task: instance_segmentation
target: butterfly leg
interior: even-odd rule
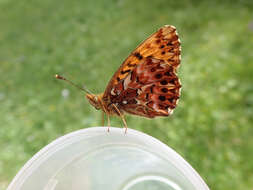
[[[108,131],[109,133],[110,129],[110,125],[111,126],[110,122],[110,118],[109,114],[107,114],[108,126],[107,132]]]
[[[125,135],[127,131],[127,128],[128,130],[127,124],[125,120],[124,116],[116,106],[117,105],[112,104],[116,110],[119,114],[124,124],[125,130]]]
[[[103,116],[102,116],[104,120],[104,118],[104,110],[107,116],[108,124],[107,122],[108,127],[107,132],[111,131],[110,130],[110,125],[111,127],[109,113],[108,112],[105,108],[103,104],[102,107],[103,105],[103,110],[102,112]]]
[[[102,110],[101,121],[103,127],[104,125],[104,112]]]

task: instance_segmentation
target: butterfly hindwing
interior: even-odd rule
[[[111,103],[117,104],[120,110],[136,115],[152,118],[156,116],[167,116],[171,114],[177,103],[177,101],[180,95],[180,88],[181,86],[178,78],[176,74],[176,70],[180,63],[180,43],[174,26],[164,26],[155,33],[153,34],[134,50],[124,62],[112,78],[107,87],[104,94],[104,98],[110,99]]]

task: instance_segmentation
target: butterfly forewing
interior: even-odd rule
[[[178,78],[176,74],[176,70],[180,63],[180,42],[174,26],[164,26],[138,46],[127,58],[112,78],[106,89],[103,97],[112,103],[117,105],[120,110],[136,115],[152,118],[156,116],[167,116],[171,114],[177,103],[177,101],[180,95],[180,88],[181,86]]]

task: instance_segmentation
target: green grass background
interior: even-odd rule
[[[55,73],[63,74],[79,84],[85,84],[92,91],[98,93],[103,92],[107,82],[122,62],[135,47],[149,35],[163,25],[168,24],[176,26],[182,42],[182,62],[179,73],[183,87],[182,94],[179,104],[172,117],[150,120],[142,119],[131,116],[126,116],[129,127],[142,131],[157,138],[171,147],[183,156],[199,173],[211,189],[220,190],[234,189],[247,190],[253,190],[253,43],[253,4],[252,0],[244,1],[225,0],[199,1],[184,0],[176,1],[158,0],[154,1],[134,0],[45,0],[41,1],[31,0],[0,0],[0,189],[5,189],[15,175],[27,160],[43,147],[58,137],[79,129],[100,125],[100,113],[90,106],[80,91],[53,78]],[[112,120],[112,126],[122,126],[121,120],[116,118]],[[62,89],[69,89],[69,95],[66,99],[62,95]]]

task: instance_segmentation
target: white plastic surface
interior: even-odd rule
[[[125,136],[123,128],[111,128],[110,133],[106,132],[107,128],[103,127],[94,127],[74,132],[59,138],[45,147],[29,160],[12,181],[7,190],[104,190],[208,190],[207,185],[196,172],[183,158],[170,148],[156,139],[143,133],[130,129]]]

